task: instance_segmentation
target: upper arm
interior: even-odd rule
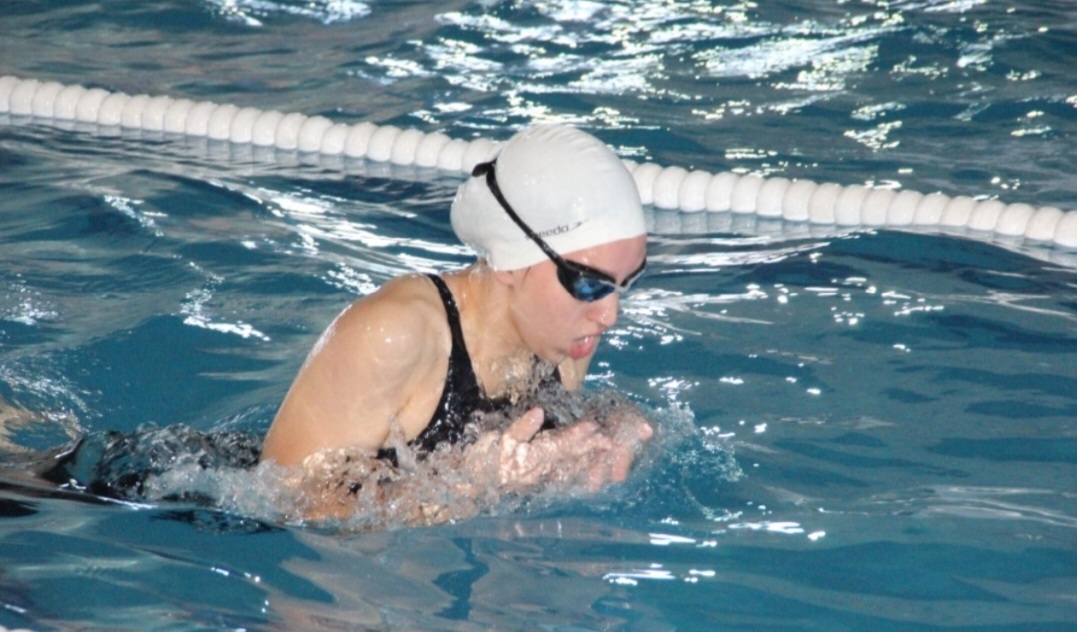
[[[412,278],[391,282],[376,293],[355,302],[334,320],[314,346],[283,402],[266,438],[262,456],[284,465],[292,465],[317,452],[333,448],[357,447],[372,453],[385,444],[394,423],[415,423],[409,419],[402,419],[415,393],[423,391],[423,383],[436,359],[436,330],[431,325],[432,315]]]

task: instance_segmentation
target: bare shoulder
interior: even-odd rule
[[[437,294],[428,278],[418,275],[411,275],[390,280],[375,292],[354,302],[338,319],[348,326],[362,325],[363,329],[374,329],[384,327],[399,330],[414,330],[416,334],[422,326],[431,322],[441,309]]]
[[[427,278],[412,276],[390,281],[375,293],[355,301],[330,324],[314,346],[287,395],[266,438],[264,457],[274,459],[283,465],[296,463],[313,453],[330,448],[356,447],[371,451],[382,446],[395,419],[409,435],[419,432],[429,413],[415,395],[431,390],[429,385],[438,380],[439,356],[444,355],[444,317],[437,314],[442,310],[436,291]]]
[[[391,280],[376,292],[353,303],[334,322],[326,332],[327,344],[363,353],[354,355],[356,360],[366,362],[373,360],[379,365],[378,370],[396,367],[403,371],[410,371],[430,350],[435,349],[442,333],[443,309],[436,293],[429,280],[422,276],[412,275]]]

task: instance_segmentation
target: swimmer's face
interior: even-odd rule
[[[614,292],[597,301],[589,302],[578,300],[568,293],[558,279],[556,267],[552,261],[546,261],[522,271],[519,278],[519,289],[513,309],[513,315],[521,336],[530,349],[542,359],[558,363],[567,358],[580,359],[593,354],[602,334],[616,323],[619,309],[619,294]],[[646,255],[646,236],[640,236],[566,254],[563,258],[603,271],[621,284],[641,267]]]

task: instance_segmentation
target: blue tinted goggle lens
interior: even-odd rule
[[[626,279],[624,285],[618,285],[609,277],[605,274],[573,262],[562,259],[558,262],[556,259],[558,278],[563,287],[576,299],[587,302],[592,302],[600,300],[617,291],[625,292],[630,290],[642,275],[646,266],[646,261]]]

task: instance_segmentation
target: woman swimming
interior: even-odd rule
[[[492,412],[524,400],[542,382],[559,382],[567,390],[579,389],[602,334],[617,321],[620,294],[630,289],[646,268],[646,234],[643,213],[634,181],[617,156],[596,138],[566,126],[539,126],[514,135],[491,162],[479,164],[455,196],[451,211],[452,227],[461,240],[476,251],[479,260],[462,271],[441,275],[414,275],[396,279],[346,308],[323,333],[296,377],[265,439],[261,460],[314,471],[332,451],[347,451],[353,459],[393,461],[393,437],[400,437],[422,457],[446,445],[463,446],[459,465],[466,478],[488,482],[507,492],[524,492],[553,480],[594,489],[625,479],[641,443],[650,438],[652,430],[638,413],[624,413],[600,425],[593,419],[564,420],[559,425],[547,424],[544,409],[533,406],[502,429],[473,430],[476,413]],[[309,511],[317,516],[347,513],[347,501],[339,500]],[[437,520],[438,512],[424,509],[421,521]]]

